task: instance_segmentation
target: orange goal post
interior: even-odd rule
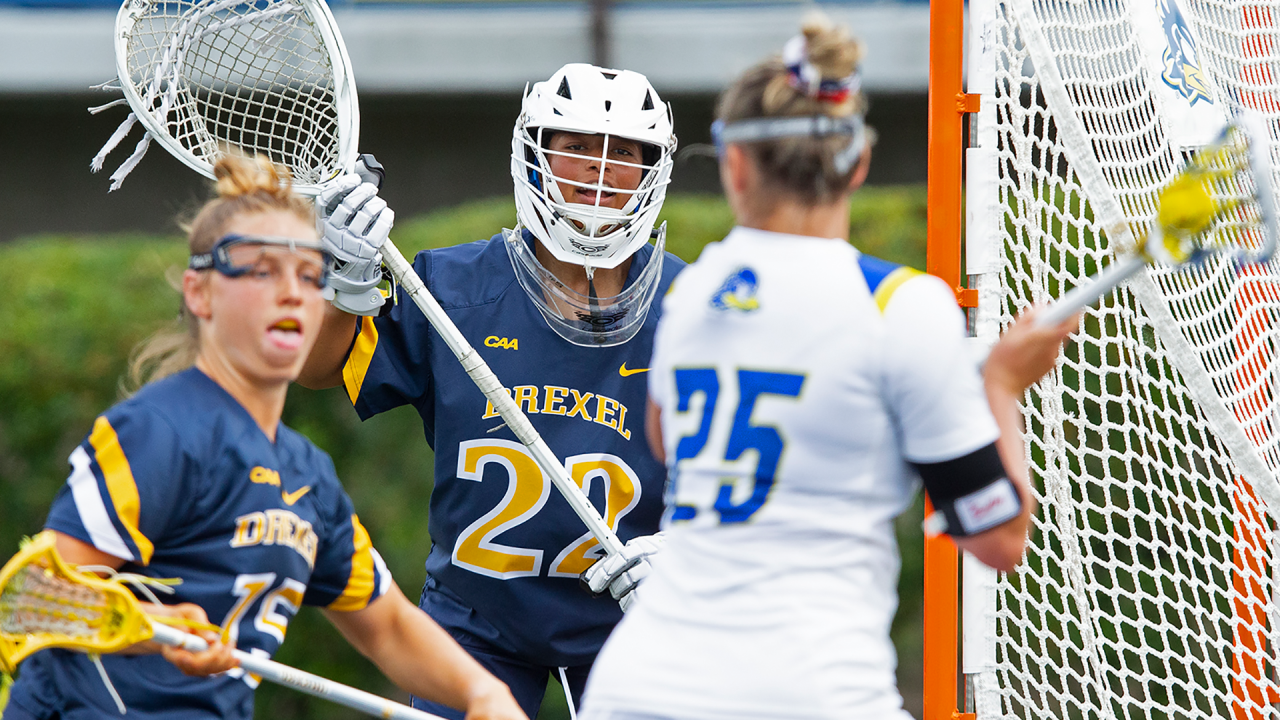
[[[1092,307],[1054,370],[1024,398],[1025,447],[1039,505],[1026,558],[1018,570],[1001,576],[959,553],[946,537],[926,539],[924,553],[924,720],[1016,718],[1280,718],[1280,535],[1280,260],[1248,268],[1212,259],[1185,271],[1154,266]],[[976,345],[988,347],[1024,308],[1060,295],[1106,265],[1149,224],[1158,192],[1235,112],[1247,108],[1262,115],[1270,133],[1273,166],[1280,166],[1280,0],[970,0],[932,0],[930,41],[928,270],[954,287]]]

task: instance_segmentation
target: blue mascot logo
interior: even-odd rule
[[[1185,21],[1174,0],[1157,0],[1167,46],[1163,54],[1164,70],[1161,76],[1165,83],[1178,92],[1193,106],[1200,100],[1212,105],[1208,85],[1200,68],[1195,41]]]
[[[717,310],[737,310],[745,312],[753,311],[759,308],[759,303],[756,297],[758,284],[756,275],[752,269],[743,267],[731,274],[711,298],[710,303],[711,307]]]

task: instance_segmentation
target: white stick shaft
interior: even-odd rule
[[[1144,267],[1146,263],[1140,255],[1129,255],[1120,259],[1086,283],[1075,288],[1055,302],[1036,318],[1036,326],[1051,326],[1059,323],[1093,303],[1131,277]]]
[[[389,239],[381,248],[385,264],[458,359],[467,373],[520,441],[528,448],[539,466],[569,503],[609,555],[619,552],[623,545],[579,487],[569,476],[566,470],[492,371],[456,327],[394,244]]]
[[[438,716],[423,712],[379,696],[314,675],[283,664],[234,649],[233,654],[244,670],[281,685],[378,717],[402,720],[444,720]],[[199,652],[209,649],[207,643],[200,637],[160,623],[152,623],[154,633],[153,638],[156,642]]]

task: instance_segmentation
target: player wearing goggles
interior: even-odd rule
[[[65,561],[154,580],[180,578],[180,583],[152,582],[166,602],[147,611],[189,619],[212,647],[202,654],[145,643],[100,658],[69,650],[45,649],[24,660],[3,715],[6,720],[73,720],[110,717],[251,719],[258,679],[237,666],[228,647],[269,657],[280,647],[291,619],[303,605],[319,606],[342,634],[404,689],[469,712],[472,719],[517,720],[523,717],[506,687],[472,660],[447,634],[407,600],[394,583],[323,451],[280,421],[289,385],[297,376],[321,326],[328,255],[316,237],[311,203],[295,195],[271,164],[226,157],[216,165],[219,197],[207,203],[191,224],[189,268],[182,277],[184,328],[153,337],[136,356],[133,378],[144,385],[132,397],[106,410],[70,456],[71,473],[45,521]]]
[[[249,275],[255,279],[279,279],[286,265],[295,264],[299,279],[321,291],[327,286],[329,271],[332,258],[319,240],[253,235],[228,234],[219,239],[209,252],[191,254],[188,268],[197,271],[212,269],[231,279]],[[275,248],[283,248],[293,255],[298,255],[300,250],[319,254],[318,258],[301,258],[290,263],[285,257],[285,253]]]

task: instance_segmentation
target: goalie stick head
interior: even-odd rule
[[[0,671],[11,675],[22,660],[38,650],[51,647],[71,648],[96,653],[111,652],[150,638],[153,632],[134,595],[120,584],[72,569],[56,554],[54,533],[45,531],[24,543],[21,550],[7,562],[0,572]]]
[[[116,18],[115,51],[119,83],[132,112],[91,163],[95,172],[138,121],[147,132],[132,154],[111,177],[113,191],[142,158],[152,138],[188,166],[209,177],[217,160],[229,153],[263,156],[291,171],[296,192],[313,197],[327,181],[354,166],[359,129],[358,103],[349,59],[331,14],[322,0],[266,0],[248,4],[235,0],[176,0],[172,2],[129,1],[122,6]]]

